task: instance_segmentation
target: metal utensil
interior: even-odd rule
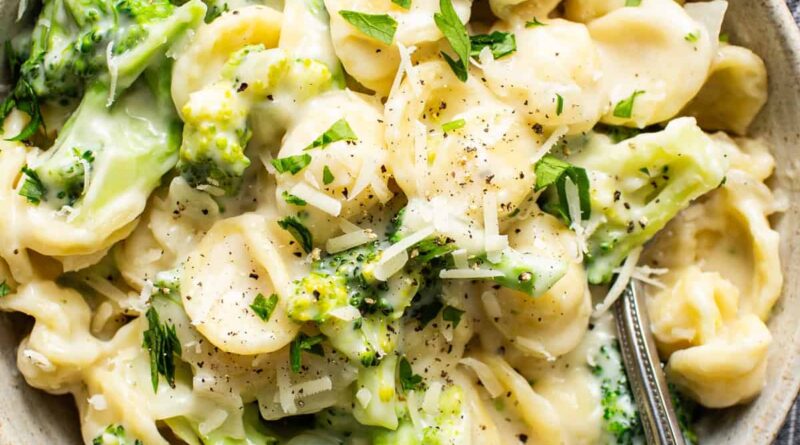
[[[646,311],[643,291],[640,284],[635,280],[631,280],[623,294],[614,305],[614,309],[622,357],[635,401],[639,410],[647,443],[663,445],[685,445],[656,348]]]

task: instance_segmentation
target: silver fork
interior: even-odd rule
[[[645,307],[644,294],[640,284],[635,280],[631,280],[623,294],[614,305],[614,309],[621,353],[634,398],[640,413],[647,444],[670,445],[686,445],[674,409],[664,374],[651,331]]]

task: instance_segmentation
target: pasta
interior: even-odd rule
[[[778,238],[769,218],[785,209],[778,193],[767,186],[775,164],[767,146],[745,134],[768,97],[764,62],[748,49],[719,40],[726,2],[547,0],[326,0],[189,2],[177,7],[163,0],[107,5],[90,21],[69,2],[45,1],[32,38],[49,64],[29,55],[25,35],[9,44],[26,61],[15,73],[17,83],[0,108],[3,125],[0,161],[0,309],[30,315],[34,324],[17,349],[18,370],[31,386],[56,394],[72,394],[79,409],[83,442],[94,445],[209,444],[555,444],[644,443],[644,432],[608,310],[630,279],[645,282],[650,323],[686,436],[693,437],[687,399],[713,409],[748,403],[765,385],[771,336],[766,323],[783,287]],[[75,55],[46,37],[57,20]]]

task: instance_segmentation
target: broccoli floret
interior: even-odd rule
[[[198,421],[185,417],[177,417],[166,419],[165,422],[172,432],[185,443],[193,445],[276,445],[280,443],[276,435],[265,423],[261,417],[256,403],[249,403],[244,406],[242,417],[244,429],[244,437],[232,437],[228,434],[218,429],[206,434],[201,433]]]
[[[115,217],[114,213],[120,211],[119,203],[136,204],[143,208],[146,197],[160,182],[161,177],[175,165],[180,133],[179,121],[171,103],[169,88],[170,80],[170,66],[165,62],[162,67],[150,69],[143,79],[110,108],[105,107],[109,89],[105,84],[97,82],[88,89],[77,109],[64,126],[55,142],[40,163],[25,171],[26,181],[20,192],[32,202],[29,185],[36,185],[40,200],[57,209],[68,206],[73,223],[78,224]]]
[[[307,59],[293,59],[285,51],[278,49],[265,49],[262,44],[245,47],[233,54],[223,68],[221,80],[191,95],[189,101],[181,110],[185,124],[178,167],[183,177],[193,186],[209,185],[221,190],[229,197],[238,193],[245,169],[251,164],[244,152],[252,133],[249,126],[248,117],[255,107],[259,107],[261,102],[268,103],[288,95],[293,101],[301,101],[318,94],[331,86],[331,73],[322,63]]]
[[[138,439],[127,439],[125,428],[121,425],[108,425],[104,431],[92,440],[92,445],[143,445],[142,441]]]
[[[587,267],[589,281],[594,284],[607,283],[612,278],[613,272],[633,249],[642,246],[693,200],[718,187],[722,182],[727,170],[727,161],[724,154],[690,117],[671,121],[663,131],[638,135],[614,144],[604,135],[594,134],[574,138],[567,142],[570,153],[564,160],[587,170],[590,179],[592,222],[597,222],[596,229],[588,239]],[[555,198],[552,193],[543,197],[545,201]]]
[[[693,424],[695,420],[698,408],[697,403],[681,394],[671,382],[668,386],[673,405],[684,440],[687,445],[697,445],[699,442]]]
[[[503,274],[492,279],[502,286],[507,287],[531,296],[537,296],[545,292],[557,282],[566,273],[567,265],[564,261],[522,253],[510,248],[505,248],[493,262],[484,253],[471,261],[476,267],[487,268]]]
[[[601,392],[601,404],[603,412],[603,423],[612,443],[621,445],[625,444],[642,443],[643,429],[624,368],[617,341],[613,340],[602,345],[592,358],[592,372],[599,380]]]

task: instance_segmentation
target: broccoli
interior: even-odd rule
[[[121,425],[108,425],[104,431],[92,440],[92,445],[143,445],[142,441],[138,439],[133,440],[129,440],[126,436],[125,428]]]
[[[230,196],[235,195],[239,191],[245,169],[250,165],[250,161],[245,155],[245,149],[252,133],[248,123],[248,117],[254,108],[268,107],[271,102],[278,102],[287,97],[292,102],[302,101],[329,88],[331,84],[331,73],[322,63],[307,59],[293,59],[282,49],[266,49],[261,45],[252,45],[243,48],[232,55],[223,67],[221,80],[191,95],[189,101],[181,110],[185,124],[178,168],[185,179],[193,186],[212,186]]]
[[[244,406],[243,413],[244,433],[245,437],[231,437],[218,429],[206,434],[201,433],[199,423],[186,417],[175,417],[164,420],[166,424],[177,438],[190,445],[276,445],[280,443],[277,437],[267,426],[260,416],[257,403],[249,403]]]
[[[642,246],[693,200],[718,187],[722,182],[727,170],[727,160],[724,154],[690,117],[671,121],[664,130],[653,133],[640,134],[613,145],[607,136],[596,133],[574,137],[566,142],[570,155],[562,156],[565,161],[586,169],[590,178],[591,210],[592,218],[587,227],[597,223],[596,228],[587,240],[587,268],[589,281],[594,284],[609,283],[614,271],[633,249]],[[557,197],[555,193],[545,193],[540,199],[544,209],[558,207],[550,205]]]
[[[24,170],[26,181],[19,192],[33,203],[45,201],[55,209],[69,206],[73,223],[79,224],[118,217],[120,203],[132,203],[132,197],[140,208],[149,194],[160,182],[161,177],[175,165],[180,133],[180,124],[171,102],[169,89],[170,79],[170,68],[167,62],[159,68],[153,68],[111,108],[105,106],[110,87],[99,81],[90,86],[78,107],[66,123],[54,143],[38,164]]]
[[[0,121],[15,107],[31,115],[33,121],[23,131],[21,139],[30,137],[42,122],[37,109],[42,102],[58,102],[64,104],[79,97],[99,79],[111,87],[105,93],[110,102],[117,97],[134,82],[145,69],[166,52],[167,48],[187,29],[200,21],[205,12],[205,5],[199,0],[194,0],[176,9],[168,0],[93,0],[82,2],[58,0],[46,0],[32,33],[29,48],[16,48],[13,52],[17,61],[23,53],[28,56],[15,70],[18,78],[15,87],[0,108]]]

